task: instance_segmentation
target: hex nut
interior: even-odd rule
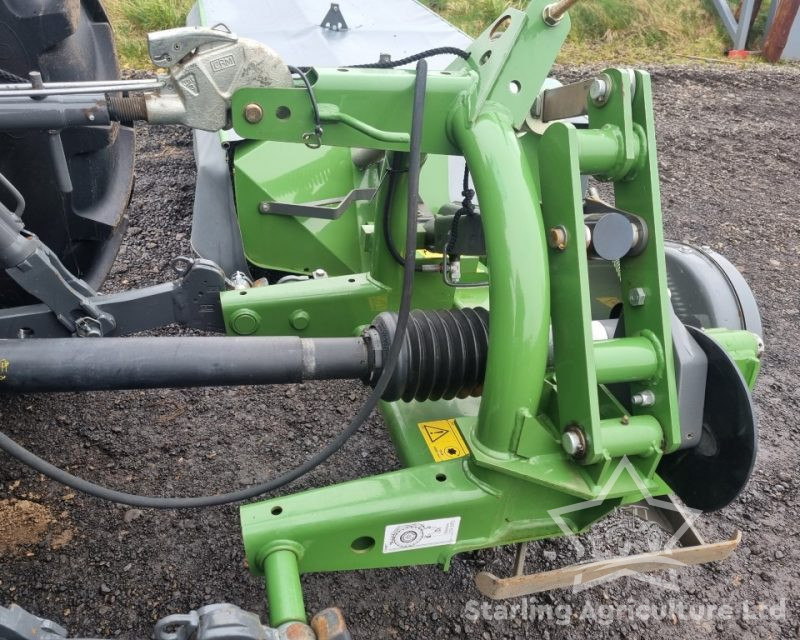
[[[604,75],[594,79],[589,90],[589,97],[594,105],[600,107],[604,106],[608,101],[611,95],[612,85],[609,77]]]
[[[654,406],[656,399],[654,392],[651,390],[645,390],[631,395],[631,402],[634,406],[647,407]]]
[[[647,295],[645,289],[640,287],[635,287],[630,290],[628,298],[631,306],[635,307],[639,307],[644,305],[646,300]]]

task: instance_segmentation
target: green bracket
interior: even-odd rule
[[[514,128],[518,130],[522,127],[569,31],[570,25],[569,17],[565,16],[557,25],[549,26],[542,18],[544,7],[552,0],[533,0],[524,11],[509,8],[471,44],[468,50],[472,55],[469,61],[455,60],[447,70],[461,71],[471,68],[476,68],[480,76],[480,85],[475,95],[471,96],[469,103],[472,121],[486,109],[494,109],[489,104],[502,105],[509,110]]]
[[[310,77],[323,121],[323,144],[331,146],[408,151],[408,131],[411,119],[414,78],[414,70],[379,70],[348,68],[314,69]],[[293,88],[264,87],[239,89],[232,98],[232,118],[235,132],[246,139],[302,143],[304,134],[314,130],[315,123],[309,94],[305,87],[299,84]],[[447,135],[447,121],[461,94],[472,89],[477,81],[476,74],[465,71],[460,73],[445,72],[430,72],[427,85],[425,119],[422,148],[425,153],[455,155],[459,152]],[[245,106],[258,103],[264,115],[260,122],[251,123],[244,119]]]
[[[664,448],[672,452],[680,443],[665,263],[656,167],[649,76],[636,72],[636,94],[632,94],[632,77],[625,71],[611,69],[605,73],[610,83],[610,97],[603,106],[589,105],[590,128],[583,132],[566,123],[554,123],[544,131],[539,152],[549,160],[540,164],[544,219],[554,238],[561,234],[565,241],[553,242],[549,253],[556,378],[558,387],[558,417],[560,430],[577,429],[585,436],[586,448],[581,462],[593,465],[624,454],[658,458]],[[646,248],[637,257],[623,258],[619,266],[625,294],[625,337],[603,344],[604,359],[620,363],[618,377],[598,379],[599,352],[592,340],[588,261],[584,239],[581,174],[591,171],[614,181],[618,207],[643,217],[650,233]],[[651,389],[657,399],[653,407],[637,409],[633,414],[601,419],[598,383],[631,382],[636,390]],[[645,366],[632,368],[633,342],[638,341],[637,356]]]
[[[645,414],[655,417],[661,425],[664,433],[664,452],[669,453],[677,450],[681,441],[678,404],[673,357],[671,326],[672,321],[666,270],[663,223],[662,219],[651,81],[649,73],[637,70],[634,74],[636,90],[632,97],[631,106],[635,137],[639,139],[640,159],[631,165],[631,172],[614,184],[616,206],[641,217],[649,229],[649,238],[645,250],[638,255],[620,260],[620,273],[626,332],[627,336],[645,336],[654,341],[663,355],[663,374],[646,381],[636,381],[631,387],[632,394],[649,388],[655,394],[656,402],[652,407],[635,409],[634,415]],[[622,97],[631,96],[630,73],[622,70],[608,70],[616,87],[620,87]],[[590,108],[590,126],[597,120],[604,124],[617,116],[599,109]],[[634,137],[629,137],[631,148],[635,146]]]

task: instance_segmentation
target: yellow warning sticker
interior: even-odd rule
[[[608,307],[608,308],[612,308],[621,302],[621,300],[615,297],[608,296],[604,297],[596,297],[595,299],[602,304]]]
[[[460,433],[453,418],[445,420],[437,420],[418,423],[421,434],[433,457],[436,462],[442,462],[463,457],[469,454],[469,450]]]

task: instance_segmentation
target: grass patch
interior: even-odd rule
[[[709,0],[584,0],[571,9],[572,29],[558,61],[572,63],[613,62],[633,64],[637,63],[675,60],[685,56],[720,58],[729,42]],[[146,46],[146,32],[183,25],[194,0],[103,0],[115,30],[122,66],[138,68],[151,68]],[[477,35],[499,16],[509,4],[506,0],[423,0],[424,3],[470,35]],[[762,29],[769,0],[765,0],[754,30]],[[528,3],[523,0],[514,0],[511,5],[521,9]]]
[[[186,16],[192,5],[194,0],[103,0],[103,4],[107,11],[115,33],[121,66],[129,68],[152,68],[147,49],[146,36],[148,32],[172,28],[185,25]]]
[[[584,0],[570,10],[572,29],[558,61],[571,63],[610,62],[636,63],[673,60],[681,56],[721,57],[728,41],[709,0]],[[504,10],[508,3],[498,0],[424,0],[426,4],[472,36],[476,36]],[[528,2],[516,1],[509,4],[517,8],[524,8]]]

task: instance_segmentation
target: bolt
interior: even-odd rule
[[[647,295],[645,289],[640,287],[634,287],[629,292],[629,302],[631,306],[636,307],[644,306]]]
[[[250,288],[252,285],[252,279],[245,273],[240,271],[236,271],[230,278],[230,286],[235,290],[244,290]]]
[[[643,407],[649,407],[655,405],[655,394],[650,390],[645,390],[641,392],[636,393],[631,396],[631,401],[633,405]]]
[[[327,278],[328,276],[327,272],[323,269],[321,268],[317,268],[319,269],[314,270],[312,274],[313,279],[318,279]]]
[[[103,334],[101,332],[100,324],[96,319],[87,316],[77,319],[75,323],[76,334],[80,337],[86,337],[90,338],[95,337],[99,337]]]
[[[261,320],[261,315],[250,309],[239,309],[232,314],[230,323],[234,332],[239,335],[252,335],[259,329]]]
[[[269,213],[271,209],[271,205],[270,203],[265,201],[266,202],[261,202],[259,205],[259,209],[260,213],[264,214],[268,214]]]
[[[573,425],[567,428],[562,435],[562,446],[566,453],[571,456],[577,458],[582,458],[586,452],[586,442],[584,432],[578,427]]]
[[[559,225],[559,226],[552,228],[548,231],[548,243],[551,248],[561,251],[565,250],[567,245],[568,237],[567,231],[564,227]]]
[[[307,311],[301,309],[297,309],[290,315],[289,320],[290,325],[296,330],[300,331],[306,329],[310,323],[310,316]]]
[[[542,114],[543,102],[543,94],[539,94],[534,101],[530,111],[530,115],[534,118],[541,118]]]
[[[608,101],[611,94],[612,85],[609,77],[604,75],[594,79],[589,90],[589,96],[595,106],[600,107],[604,106]]]
[[[244,111],[244,117],[247,122],[251,124],[257,124],[262,120],[263,116],[263,111],[260,105],[254,103],[250,103],[245,106]]]

